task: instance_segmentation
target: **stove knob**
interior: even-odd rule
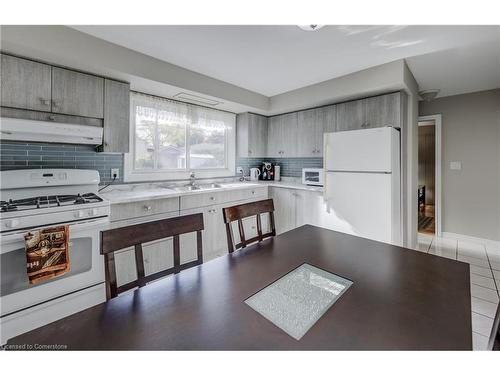
[[[84,212],[82,211],[77,211],[74,213],[74,217],[77,218],[82,218],[84,216]]]
[[[18,226],[19,224],[19,220],[15,219],[11,219],[13,220],[8,220],[5,222],[5,226],[8,228],[14,228]]]

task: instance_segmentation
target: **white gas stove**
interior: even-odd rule
[[[9,338],[99,303],[105,301],[104,272],[104,264],[100,250],[100,231],[106,229],[109,223],[110,206],[108,201],[98,195],[99,175],[97,171],[68,169],[7,170],[0,172],[0,227],[1,255],[0,294],[0,332],[2,345]],[[70,272],[62,276],[36,284],[29,284],[26,269],[26,255],[24,241],[24,236],[27,232],[50,227],[57,225],[69,225]]]
[[[65,223],[92,218],[109,217],[109,203],[97,195],[98,185],[100,180],[98,172],[92,170],[58,169],[39,169],[37,170],[24,170],[2,171],[0,178],[0,232],[29,228],[38,226]]]

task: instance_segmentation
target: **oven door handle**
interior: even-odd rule
[[[93,229],[101,231],[102,230],[106,230],[110,222],[108,217],[104,218],[94,219],[91,220],[74,223],[69,224],[70,230],[70,239],[77,237],[79,233]],[[14,232],[3,234],[1,236],[1,241],[2,249],[0,252],[1,254],[9,252],[4,250],[4,246],[11,243],[20,241],[24,241],[24,235],[29,232],[60,225],[49,225],[33,228],[21,230]]]

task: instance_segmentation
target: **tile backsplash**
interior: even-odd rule
[[[48,168],[93,169],[99,172],[102,185],[111,181],[111,168],[119,168],[121,177],[114,182],[123,184],[123,154],[117,154],[96,152],[93,145],[80,145],[45,143],[5,141],[0,141],[0,170]],[[281,166],[281,176],[286,177],[301,177],[301,168],[321,168],[323,164],[323,158],[237,158],[236,165],[244,167],[245,175],[249,175],[249,167],[259,167],[263,161],[268,161]]]
[[[93,145],[80,145],[26,142],[0,141],[0,170],[50,168],[93,169],[99,172],[102,185],[112,181],[110,168],[118,168],[120,171],[120,178],[116,180],[117,184],[123,182],[123,155],[107,153],[96,152]]]
[[[301,177],[302,168],[323,168],[323,158],[237,158],[236,162],[236,166],[240,166],[243,167],[245,175],[249,175],[249,169],[253,167],[260,167],[263,161],[267,161],[280,166],[281,168],[281,176],[286,177]]]

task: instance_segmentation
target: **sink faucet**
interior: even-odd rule
[[[193,171],[191,171],[189,177],[190,181],[189,185],[191,186],[195,186],[196,184],[195,172]]]

